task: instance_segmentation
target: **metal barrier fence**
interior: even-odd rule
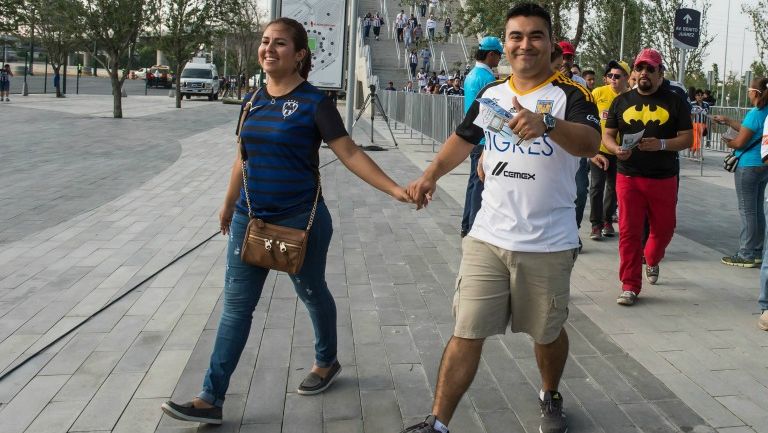
[[[465,99],[461,96],[450,96],[442,94],[432,94],[395,91],[386,91],[379,94],[385,113],[396,130],[400,124],[405,128],[409,128],[411,137],[413,137],[414,132],[421,134],[420,140],[423,144],[425,137],[432,142],[433,153],[445,141],[458,126],[464,117],[463,106]]]
[[[414,132],[421,134],[422,144],[425,137],[432,142],[433,152],[437,149],[459,125],[464,116],[463,105],[465,99],[461,96],[453,96],[397,91],[386,91],[379,94],[385,113],[396,130],[399,125],[409,129],[412,138]],[[719,152],[728,152],[732,150],[720,139],[727,129],[727,125],[720,125],[712,121],[711,115],[724,115],[741,122],[750,108],[712,106],[707,112],[694,109],[692,115],[694,131],[700,138],[692,147],[680,153],[681,157],[703,164],[703,150],[711,150]]]
[[[714,150],[720,152],[729,152],[732,150],[727,147],[721,138],[728,128],[728,125],[720,125],[712,121],[711,117],[707,117],[706,122],[707,134],[707,138],[705,146],[706,149]],[[751,108],[729,107],[712,106],[709,111],[709,116],[718,115],[723,115],[738,121],[740,124],[743,119]]]

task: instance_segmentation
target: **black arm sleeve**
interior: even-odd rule
[[[336,106],[330,98],[324,97],[320,102],[315,113],[315,124],[319,131],[320,135],[324,142],[328,143],[338,138],[348,135]]]
[[[566,121],[577,123],[593,127],[598,132],[600,132],[600,122],[597,107],[590,92],[585,93],[580,90],[571,90],[568,100],[565,116]]]
[[[476,145],[480,143],[484,136],[484,132],[482,128],[474,124],[474,121],[479,114],[479,110],[480,104],[476,99],[470,107],[461,123],[460,123],[455,132],[461,138],[471,143]]]
[[[682,131],[689,130],[693,129],[690,106],[687,103],[687,101],[683,101],[677,106],[679,106],[677,114],[678,118],[677,127],[677,131]]]

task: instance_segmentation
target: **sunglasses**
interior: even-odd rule
[[[758,89],[752,88],[748,88],[748,91],[754,91],[758,93],[762,93],[762,91]]]
[[[616,74],[608,73],[607,75],[606,73],[606,78],[618,80],[624,77],[623,76],[622,74]]]
[[[653,66],[649,65],[644,65],[643,64],[635,66],[634,70],[637,72],[641,72],[645,71],[652,74],[656,72],[657,68]]]

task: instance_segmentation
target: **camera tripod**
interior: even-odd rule
[[[365,146],[361,146],[364,150],[375,151],[386,151],[387,149],[374,144],[374,119],[377,106],[385,121],[395,147],[399,147],[389,124],[389,120],[377,94],[375,85],[370,85],[369,88],[370,92],[367,96],[354,121],[352,126],[352,130],[362,116],[366,108],[370,105],[371,112],[370,119],[370,124],[371,128],[370,135],[370,145]]]

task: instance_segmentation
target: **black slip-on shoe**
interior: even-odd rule
[[[331,368],[328,372],[325,377],[323,377],[311,371],[298,387],[297,392],[302,395],[313,395],[318,394],[326,390],[335,380],[339,375],[342,368],[338,361],[335,361]]]
[[[175,402],[169,400],[161,405],[162,410],[171,417],[179,420],[211,424],[222,424],[222,407],[202,408],[195,408],[192,402],[188,402],[181,404],[173,403]]]

